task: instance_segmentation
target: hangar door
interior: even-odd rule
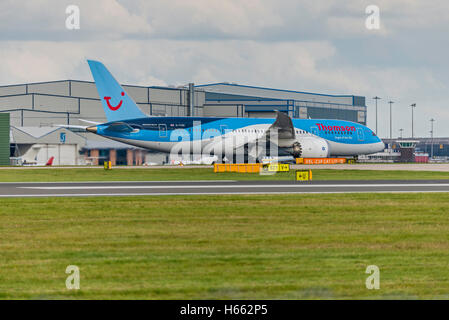
[[[77,156],[78,154],[77,149],[77,145],[73,144],[42,144],[37,156],[37,161],[39,164],[46,163],[50,157],[54,157],[53,165],[77,165]]]

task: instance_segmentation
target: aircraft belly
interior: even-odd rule
[[[330,147],[330,156],[346,156],[366,154],[374,153],[379,151],[378,143],[362,144],[348,144],[331,141],[327,140]]]
[[[111,139],[134,146],[152,150],[168,153],[172,152],[173,147],[182,151],[183,150],[193,151],[193,153],[200,153],[211,143],[211,139],[204,140],[200,141],[186,141],[176,142],[172,141],[166,142],[157,141],[139,140],[122,138],[112,137],[107,138]]]

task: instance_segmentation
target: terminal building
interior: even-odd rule
[[[20,162],[24,162],[41,164],[46,162],[48,158],[54,157],[54,165],[67,165],[102,164],[105,160],[117,165],[139,165],[152,162],[165,163],[170,161],[167,155],[159,154],[100,137],[91,133],[65,129],[57,126],[66,124],[75,125],[87,125],[79,119],[90,121],[107,122],[94,82],[73,80],[56,81],[0,86],[0,113],[8,113],[10,117],[10,156]],[[274,117],[274,109],[284,112],[293,118],[312,119],[342,119],[366,124],[366,112],[365,97],[350,95],[333,95],[249,86],[232,83],[216,83],[195,86],[191,84],[180,87],[171,87],[122,85],[147,116],[193,116],[216,117]]]
[[[445,137],[436,137],[432,138],[414,138],[414,151],[415,155],[427,155],[428,159],[429,160],[445,162],[449,161],[449,138]],[[384,143],[394,152],[401,152],[401,143],[406,139],[383,139]]]

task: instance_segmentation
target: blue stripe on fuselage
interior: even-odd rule
[[[179,135],[181,131],[188,134],[191,140],[201,139],[205,131],[214,136],[218,136],[226,132],[226,130],[235,130],[256,125],[270,125],[276,120],[271,118],[224,118],[202,117],[150,117],[122,121],[140,130],[134,133],[107,131],[104,129],[110,124],[108,123],[98,126],[98,134],[111,137],[138,140],[167,142],[172,141],[171,136],[173,133]],[[370,129],[365,126],[358,123],[342,120],[300,119],[292,119],[295,129],[305,131],[329,141],[350,144],[365,144],[376,143],[381,141]]]

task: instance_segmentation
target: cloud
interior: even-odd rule
[[[78,68],[83,51],[80,47],[70,44],[62,50],[64,45],[51,42],[29,41],[20,42],[14,41],[4,41],[0,43],[0,59],[4,62],[0,64],[0,83],[5,85],[8,84],[29,82],[53,80],[67,79],[72,72]]]
[[[150,40],[144,42],[137,40],[125,40],[121,41],[91,41],[80,44],[76,42],[5,42],[0,45],[0,59],[5,62],[0,65],[0,81],[5,84],[16,78],[18,82],[35,81],[43,81],[66,78],[92,79],[86,63],[86,58],[102,60],[122,82],[144,84],[145,80],[159,84],[184,84],[194,80],[197,84],[219,81],[225,81],[256,85],[308,91],[319,91],[337,94],[368,94],[372,92],[384,92],[397,97],[417,92],[423,87],[434,94],[446,90],[447,86],[434,76],[432,72],[424,68],[410,68],[396,67],[378,68],[370,66],[356,67],[349,65],[335,66],[333,62],[339,54],[335,46],[328,41],[265,42],[241,40],[213,41],[208,42],[198,41]]]
[[[0,26],[1,34],[4,39],[63,40],[80,40],[121,39],[129,37],[137,38],[182,39],[208,40],[213,39],[243,39],[252,40],[289,41],[308,39],[323,40],[329,37],[366,36],[371,33],[365,27],[365,8],[369,5],[376,4],[380,7],[381,29],[375,34],[399,33],[405,30],[428,30],[449,25],[449,17],[446,13],[448,5],[446,0],[434,0],[431,5],[427,2],[416,0],[378,0],[374,3],[370,0],[349,0],[345,1],[331,0],[314,1],[304,0],[289,1],[253,0],[244,1],[236,0],[190,0],[155,1],[135,0],[57,0],[37,0],[25,2],[12,0],[3,0],[0,15]],[[76,33],[70,33],[65,29],[66,7],[72,4],[78,5],[81,11],[81,30]]]
[[[28,40],[32,41],[41,40],[68,41],[76,41],[94,39],[110,39],[115,40],[124,38],[131,34],[139,34],[148,35],[152,33],[152,28],[146,21],[145,17],[140,15],[131,13],[128,9],[116,0],[79,0],[75,1],[69,0],[35,0],[26,2],[10,0],[3,0],[0,12],[0,27],[2,40]],[[65,23],[68,16],[65,8],[70,5],[77,5],[80,10],[80,29],[76,31],[68,30]]]
[[[449,78],[447,31],[449,27],[448,4],[442,0],[435,0],[431,3],[417,0],[366,0],[281,1],[258,0],[240,1],[194,0],[190,1],[66,0],[46,0],[24,1],[3,0],[0,15],[0,84],[63,79],[92,79],[85,58],[102,60],[122,83],[147,85],[184,84],[193,81],[197,84],[224,81],[251,85],[336,94],[353,94],[367,96],[369,125],[374,124],[372,95],[381,96],[383,105],[389,99],[395,100],[397,125],[408,129],[409,111],[407,106],[414,101],[424,107],[416,110],[423,122],[416,125],[421,134],[427,134],[426,122],[427,114],[439,118],[439,124],[449,120],[449,115],[446,109]],[[81,31],[70,31],[65,28],[65,7],[70,4],[78,4],[81,11]],[[380,9],[381,29],[376,32],[365,29],[365,7],[375,3]],[[381,132],[388,133],[388,110],[382,114]],[[449,136],[449,128],[439,131]]]

